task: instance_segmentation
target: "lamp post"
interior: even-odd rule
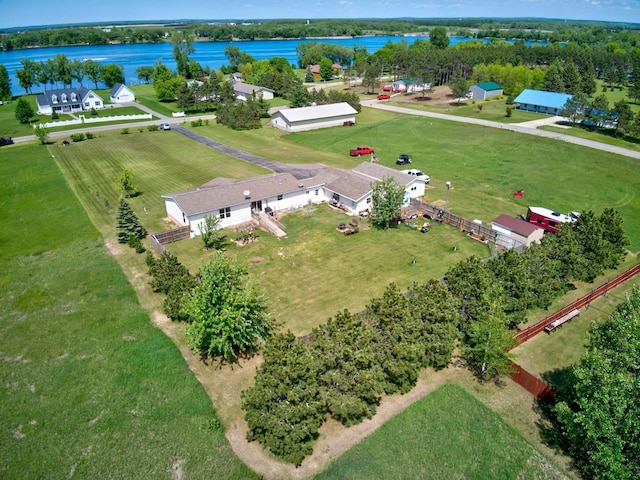
[[[446,204],[448,207],[448,199],[449,191],[451,187],[451,182],[449,181],[447,181],[445,185],[446,185],[447,190],[446,195]]]

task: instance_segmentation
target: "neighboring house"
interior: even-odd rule
[[[544,229],[538,227],[526,221],[503,214],[497,217],[492,223],[492,229],[498,232],[502,238],[500,244],[506,245],[510,248],[515,248],[519,244],[523,244],[527,246],[534,242],[538,242],[544,237]]]
[[[314,65],[310,65],[310,69],[312,74],[313,74],[314,78],[321,78],[320,69],[320,65],[316,64]],[[334,77],[337,76],[341,76],[343,70],[342,66],[336,63],[332,64]]]
[[[494,82],[483,82],[471,86],[469,89],[471,94],[471,98],[476,99],[485,100],[503,94],[503,90],[501,86]]]
[[[352,106],[345,102],[325,105],[318,105],[306,107],[282,109],[275,112],[271,115],[272,119],[270,125],[279,128],[288,132],[295,132],[343,125],[347,122],[351,124],[355,123],[355,116],[357,112]]]
[[[518,109],[553,115],[558,115],[566,103],[574,95],[568,94],[528,89],[525,89],[522,93],[515,98],[513,102],[519,104]]]
[[[340,203],[353,215],[370,209],[372,192],[371,187],[372,182],[391,176],[406,187],[405,203],[424,194],[425,183],[416,178],[399,171],[372,163],[364,162],[351,171],[322,166],[318,166],[313,177],[298,180],[291,173],[272,174],[241,180],[217,178],[195,189],[163,195],[168,216],[180,226],[190,226],[191,236],[200,235],[205,215],[214,215],[220,217],[222,229],[251,221],[253,216],[261,212],[275,212],[299,208],[311,204],[333,200]]]
[[[81,86],[80,88],[68,88],[45,91],[45,93],[36,97],[36,102],[38,109],[38,113],[44,115],[50,115],[54,112],[59,113],[67,113],[87,111],[93,108],[98,109],[105,108],[101,97],[90,90]]]
[[[270,100],[274,98],[274,90],[265,87],[257,86],[249,84],[242,82],[236,82],[232,84],[237,99],[245,101],[253,97],[254,93],[256,98],[262,97],[265,100]]]
[[[231,74],[230,79],[234,82],[241,82],[243,81],[242,74],[241,72],[235,72]]]
[[[110,92],[110,101],[113,103],[124,103],[131,102],[135,101],[135,95],[133,91],[123,84],[117,82],[113,87]]]

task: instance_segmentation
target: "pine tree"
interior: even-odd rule
[[[129,236],[132,235],[139,239],[146,238],[147,233],[137,217],[127,202],[123,198],[120,203],[116,217],[116,235],[118,239],[118,242],[124,244],[129,242]]]

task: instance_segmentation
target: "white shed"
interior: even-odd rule
[[[306,107],[283,109],[277,111],[272,114],[272,118],[271,125],[289,132],[295,132],[337,126],[341,126],[346,123],[351,125],[355,123],[355,116],[357,112],[352,106],[345,102],[339,103]]]
[[[124,103],[131,102],[135,101],[135,96],[134,92],[125,85],[120,83],[116,83],[112,88],[110,92],[110,101],[113,103]]]

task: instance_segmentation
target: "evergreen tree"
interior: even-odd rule
[[[580,89],[583,94],[587,96],[590,96],[596,92],[597,86],[594,66],[592,62],[588,62],[587,64],[583,66],[580,73],[581,73]]]
[[[574,62],[568,61],[564,66],[562,74],[564,85],[564,92],[571,94],[576,94],[581,92],[581,77],[578,70],[573,63]]]
[[[136,238],[141,239],[146,237],[147,233],[128,203],[123,199],[121,199],[118,210],[116,214],[116,235],[119,243],[125,244],[129,242],[129,236],[132,235]]]
[[[9,77],[8,72],[4,64],[0,64],[0,101],[7,101],[11,100],[12,96],[11,89],[11,81]]]
[[[20,97],[16,105],[15,112],[16,119],[21,123],[25,124],[30,122],[31,119],[34,115],[34,110],[26,99],[22,97]]]
[[[556,92],[560,93],[564,92],[565,86],[563,75],[563,71],[562,67],[558,61],[554,61],[547,69],[545,72],[543,87],[543,90],[552,92]]]
[[[311,68],[312,67],[308,66],[305,73],[305,78],[304,82],[307,83],[313,83],[315,82],[315,78],[311,70]]]
[[[614,104],[614,111],[616,118],[616,132],[628,133],[631,130],[633,121],[633,113],[630,106],[623,98]]]

